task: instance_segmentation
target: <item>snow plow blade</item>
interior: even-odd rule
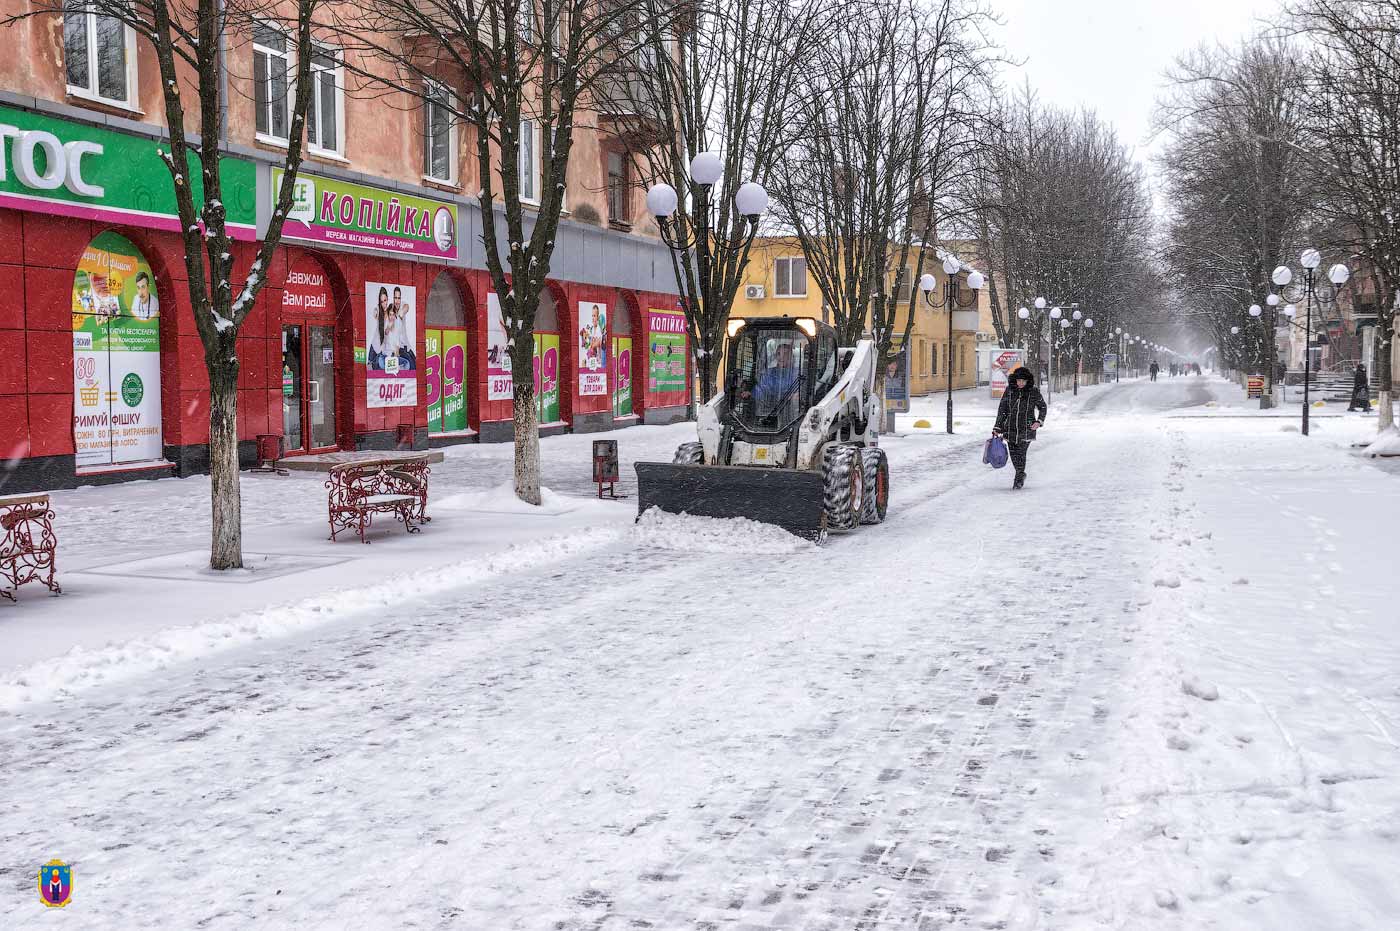
[[[824,527],[824,482],[820,472],[770,468],[693,465],[646,462],[639,462],[635,464],[638,477],[639,517],[653,506],[667,512],[719,518],[744,518],[777,526],[797,536],[816,541],[822,538]]]

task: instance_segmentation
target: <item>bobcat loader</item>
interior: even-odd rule
[[[876,444],[883,410],[875,390],[875,347],[871,340],[860,340],[854,348],[838,347],[835,329],[812,318],[737,318],[728,322],[727,371],[722,392],[698,409],[698,441],[681,444],[672,463],[638,462],[639,517],[649,509],[714,517],[743,517],[781,527],[798,536],[820,541],[830,532],[884,521],[890,489],[887,460]]]

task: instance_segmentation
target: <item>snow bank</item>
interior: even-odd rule
[[[1365,448],[1364,454],[1371,457],[1385,456],[1383,457],[1400,456],[1400,429],[1391,427],[1378,435],[1376,439]]]
[[[811,551],[816,545],[778,527],[744,518],[715,518],[667,513],[653,507],[643,514],[633,530],[639,546],[707,553],[736,553],[775,554]]]
[[[169,628],[154,635],[96,649],[75,648],[59,659],[31,665],[0,682],[0,711],[14,710],[29,702],[42,701],[115,680],[127,679],[171,665],[259,640],[290,634],[319,624],[369,614],[398,612],[405,602],[482,581],[514,571],[532,570],[617,541],[623,533],[613,528],[592,528],[512,546],[487,557],[394,576],[377,582],[373,586],[335,590],[295,602],[254,610],[231,618],[190,626]]]

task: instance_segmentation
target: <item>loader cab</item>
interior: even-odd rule
[[[831,327],[811,318],[751,318],[730,321],[728,356],[730,361],[726,389],[730,415],[738,427],[751,434],[768,435],[787,433],[835,383],[839,374],[835,332]]]

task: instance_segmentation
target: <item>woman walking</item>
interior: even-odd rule
[[[1048,412],[1047,404],[1035,383],[1031,371],[1023,366],[1014,370],[1009,377],[1007,389],[1001,399],[993,432],[1006,440],[1011,461],[1015,468],[1014,489],[1022,489],[1026,475],[1026,462],[1029,445],[1034,439]]]

